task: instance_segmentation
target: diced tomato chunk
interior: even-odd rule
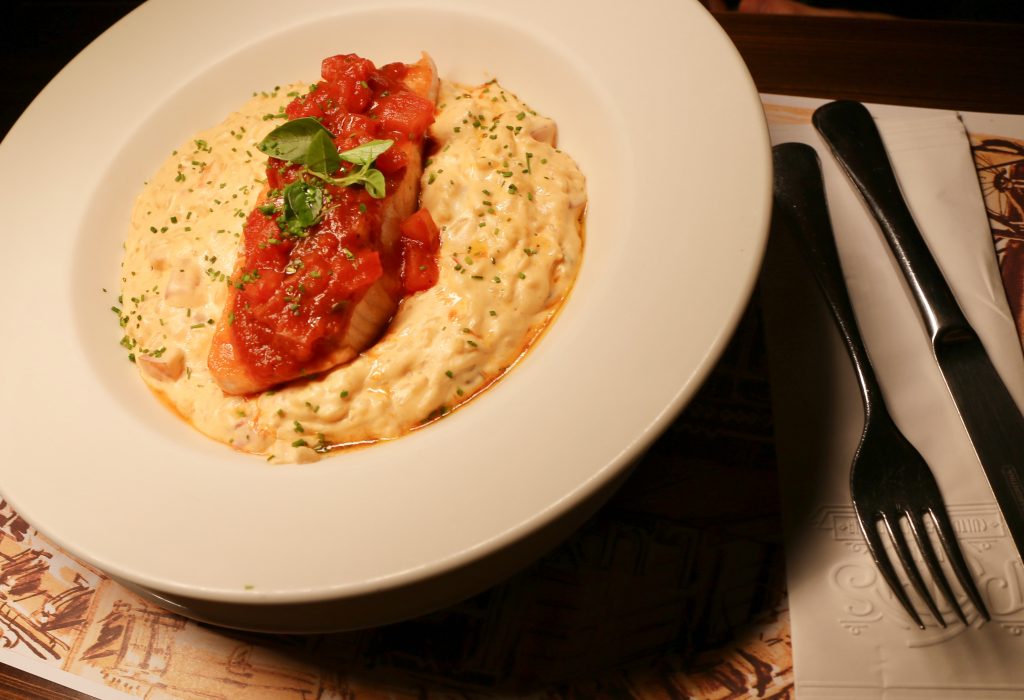
[[[378,69],[375,79],[380,82],[381,86],[385,89],[390,89],[401,85],[409,69],[408,65],[398,62],[386,64]]]
[[[304,117],[310,117],[319,118],[323,116],[323,110],[320,104],[308,98],[308,96],[302,96],[295,99],[286,106],[285,113],[289,120],[292,120]]]
[[[402,250],[403,256],[401,274],[404,290],[410,294],[430,288],[436,283],[439,275],[437,256],[440,244],[439,231],[428,210],[421,208],[401,223],[400,228],[402,236]]]
[[[336,287],[344,290],[348,296],[358,296],[370,288],[384,273],[380,255],[375,251],[361,251],[355,259],[351,261],[335,258],[338,264],[334,265],[336,270],[346,270],[346,266],[352,269],[346,274],[337,273],[338,280]]]
[[[321,74],[324,81],[332,82],[347,78],[357,81],[366,81],[374,71],[374,66],[371,61],[353,54],[343,54],[329,57],[324,59],[321,66]]]
[[[405,91],[392,93],[380,98],[374,110],[379,120],[382,130],[399,132],[411,138],[419,138],[434,121],[434,104],[429,100],[414,93]]]
[[[422,207],[408,217],[399,225],[403,238],[416,241],[436,250],[439,246],[439,231],[428,210]]]
[[[348,134],[356,134],[367,135],[372,138],[376,131],[376,122],[363,114],[347,114],[338,116],[333,122],[333,128],[327,127],[332,133],[339,135]],[[372,140],[368,138],[364,140]]]
[[[428,289],[436,284],[439,274],[436,252],[429,251],[425,247],[414,241],[407,241],[404,250],[402,277],[403,285],[405,292],[410,294]]]
[[[243,240],[246,259],[250,260],[265,259],[270,253],[276,253],[276,250],[267,250],[267,240],[280,236],[280,232],[274,218],[265,214],[257,207],[250,212],[244,228],[245,236]],[[286,253],[283,259],[287,259]]]
[[[288,183],[294,181],[302,166],[298,166],[272,157],[268,159],[268,165],[266,169],[266,173],[268,184],[271,189],[278,189],[283,187]]]
[[[400,171],[407,165],[407,158],[404,151],[396,147],[392,147],[380,155],[374,162],[374,166],[379,170],[386,175],[391,175]]]
[[[281,284],[284,275],[275,269],[262,269],[254,268],[254,272],[250,272],[251,281],[238,280],[234,283],[242,285],[241,293],[250,304],[257,305],[262,304],[272,297]]]
[[[337,123],[350,114],[364,112],[371,103],[372,93],[366,81],[346,77],[342,77],[335,81],[319,81],[307,94],[299,96],[286,106],[285,113],[289,118],[311,117],[322,119],[329,130],[338,131]]]

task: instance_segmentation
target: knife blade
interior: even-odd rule
[[[824,105],[814,112],[812,121],[842,168],[859,191],[877,222],[907,281],[926,326],[934,356],[993,492],[1019,556],[1024,560],[1024,417],[992,363],[978,335],[968,322],[917,226],[903,196],[880,135],[868,110],[859,102],[839,101]]]

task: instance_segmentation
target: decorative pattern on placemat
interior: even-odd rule
[[[0,645],[46,661],[58,661],[66,658],[77,638],[77,632],[88,619],[97,587],[102,579],[100,575],[65,555],[43,539],[4,502],[0,499],[0,634]]]
[[[749,309],[723,358],[693,402],[648,453],[617,495],[571,539],[521,574],[463,603],[421,618],[380,628],[322,636],[270,636],[227,631],[201,625],[157,608],[57,549],[6,506],[0,504],[0,623],[3,645],[69,672],[136,696],[188,698],[398,698],[506,696],[543,698],[614,697],[789,698],[792,694],[792,659],[783,582],[779,512],[766,365],[758,308]]]
[[[971,135],[972,148],[999,260],[1002,279],[1019,334],[1024,338],[1024,141],[991,135]]]
[[[1014,139],[986,136],[971,136],[972,147],[994,236],[999,240],[1013,240],[1024,241],[1024,142]]]

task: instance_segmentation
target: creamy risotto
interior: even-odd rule
[[[438,284],[404,299],[383,338],[355,359],[318,376],[249,396],[227,396],[213,380],[207,365],[212,335],[223,308],[244,222],[262,189],[266,158],[255,146],[278,123],[283,99],[308,85],[296,85],[256,96],[219,126],[199,134],[178,149],[147,184],[134,209],[126,249],[119,314],[124,333],[122,342],[146,383],[199,431],[239,450],[259,454],[274,462],[307,462],[336,447],[394,438],[450,411],[503,374],[522,355],[557,310],[575,278],[582,252],[581,225],[586,199],[584,178],[570,157],[555,148],[555,125],[494,82],[473,89],[442,82],[437,117],[430,131],[433,144],[422,177],[421,202],[441,230]]]

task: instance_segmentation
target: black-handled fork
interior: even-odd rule
[[[829,218],[818,157],[813,147],[791,142],[773,148],[775,175],[772,231],[788,231],[797,242],[825,298],[841,334],[859,380],[864,406],[865,424],[851,467],[850,486],[854,508],[870,553],[888,586],[919,628],[925,627],[893,567],[878,529],[881,522],[909,580],[933,616],[943,627],[947,625],[925,584],[900,524],[904,517],[931,576],[959,619],[966,625],[966,617],[943,571],[925,526],[924,515],[930,516],[946,555],[967,596],[986,621],[990,617],[963,558],[936,481],[925,460],[900,431],[891,418],[859,332],[846,288]]]

